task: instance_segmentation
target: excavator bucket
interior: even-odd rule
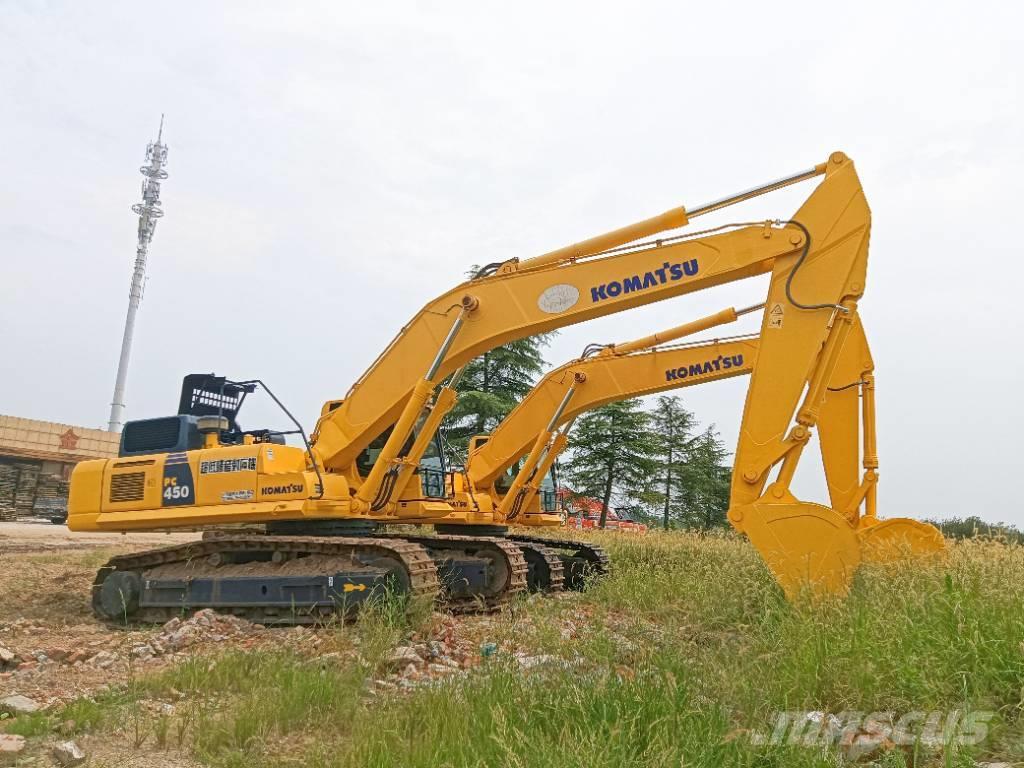
[[[791,497],[786,501],[775,503],[759,501],[738,509],[742,516],[742,529],[765,561],[790,600],[807,593],[815,596],[846,596],[861,558],[861,548],[854,530],[844,518],[829,507],[795,500]]]
[[[862,562],[881,564],[912,560],[916,561],[942,555],[946,549],[945,541],[942,534],[935,526],[908,518],[896,518],[878,521],[871,524],[862,524],[868,520],[865,518],[857,532],[857,538],[860,544]]]

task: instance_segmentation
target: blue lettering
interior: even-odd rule
[[[660,268],[637,275],[628,276],[619,281],[613,281],[591,288],[591,296],[592,302],[596,302],[626,294],[643,290],[663,284],[669,280],[677,281],[686,276],[695,276],[699,270],[698,259],[692,259],[686,262],[671,264],[667,262]]]

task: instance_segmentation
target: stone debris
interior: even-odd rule
[[[80,765],[86,761],[86,754],[76,742],[72,741],[66,741],[56,744],[53,748],[51,753],[56,761],[62,766],[68,767]]]
[[[108,669],[114,665],[118,660],[117,655],[109,651],[104,650],[97,653],[90,658],[88,663],[92,666],[99,669]]]
[[[417,653],[415,649],[409,646],[398,646],[392,652],[385,662],[386,666],[390,669],[408,669],[411,665],[415,670],[415,665],[419,664],[423,662],[423,658]]]
[[[15,621],[0,623],[0,632],[7,633],[13,635],[36,635],[45,630],[45,627],[29,619],[16,619]]]
[[[132,647],[130,653],[131,657],[143,660],[147,660],[154,657],[157,653],[153,646],[149,644],[139,644]]]
[[[203,609],[184,620],[176,618],[170,620],[163,627],[159,636],[150,644],[156,656],[163,649],[178,651],[203,642],[222,642],[228,639],[252,634],[264,627],[235,616],[219,614],[211,609]]]
[[[0,765],[14,765],[18,760],[25,747],[25,738],[19,735],[0,733]]]
[[[557,657],[549,655],[528,655],[518,652],[515,656],[517,662],[521,669],[528,670],[541,666],[548,666],[560,664],[564,664],[563,660]]]
[[[25,696],[24,695],[10,695],[0,699],[0,712],[4,712],[15,716],[20,715],[32,714],[40,709],[40,705],[35,701]]]
[[[134,664],[149,664],[165,658],[173,661],[196,646],[242,640],[242,647],[253,641],[264,627],[234,616],[218,614],[206,608],[185,619],[174,618],[155,631],[132,633],[122,640],[116,636],[87,642],[77,646],[44,646],[30,651],[23,648],[19,651],[0,645],[0,681],[13,677],[38,679],[48,671],[55,672],[62,667],[113,672]],[[34,624],[21,620],[0,625],[0,631],[16,635],[29,633],[39,628]],[[304,644],[319,645],[321,639],[311,632],[294,636]]]
[[[54,647],[41,650],[38,655],[44,656],[46,659],[58,662],[65,661],[71,653],[71,651],[65,648],[57,647]],[[41,662],[44,661],[37,656],[37,660]]]

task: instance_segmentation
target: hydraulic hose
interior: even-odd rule
[[[823,304],[804,304],[796,300],[792,294],[792,284],[795,276],[805,261],[811,247],[811,235],[808,229],[800,222],[796,220],[778,221],[778,223],[794,226],[801,230],[804,235],[804,244],[800,255],[797,261],[786,280],[785,287],[786,296],[789,302],[798,309],[807,310],[813,310],[826,309],[847,312],[846,308],[838,304],[827,303]]]

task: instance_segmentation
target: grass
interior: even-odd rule
[[[599,538],[611,550],[615,572],[570,600],[530,599],[486,628],[502,650],[471,674],[400,694],[370,698],[365,687],[383,653],[417,628],[386,605],[354,627],[335,629],[342,641],[358,643],[359,659],[345,664],[325,664],[285,651],[250,653],[229,650],[214,658],[197,658],[155,676],[141,678],[115,696],[52,716],[101,733],[139,708],[134,702],[181,691],[190,703],[173,717],[150,717],[140,731],[154,744],[180,743],[210,766],[363,766],[729,766],[819,766],[839,764],[835,750],[819,746],[758,744],[749,734],[770,731],[778,711],[817,710],[828,712],[993,711],[988,738],[977,747],[912,745],[863,758],[881,766],[972,766],[974,759],[1024,761],[1024,730],[1019,722],[1024,682],[1024,548],[990,541],[961,541],[944,564],[862,570],[848,600],[823,606],[792,606],[784,601],[755,553],[737,537],[652,533],[642,537],[607,534]],[[551,655],[563,661],[523,673],[510,648]],[[48,720],[37,716],[16,723],[24,736],[39,736]]]
[[[25,556],[22,561],[34,565],[43,565],[47,564],[60,565],[72,565],[84,568],[97,568],[106,563],[112,556],[121,550],[113,548],[97,548],[84,551],[35,553]]]

